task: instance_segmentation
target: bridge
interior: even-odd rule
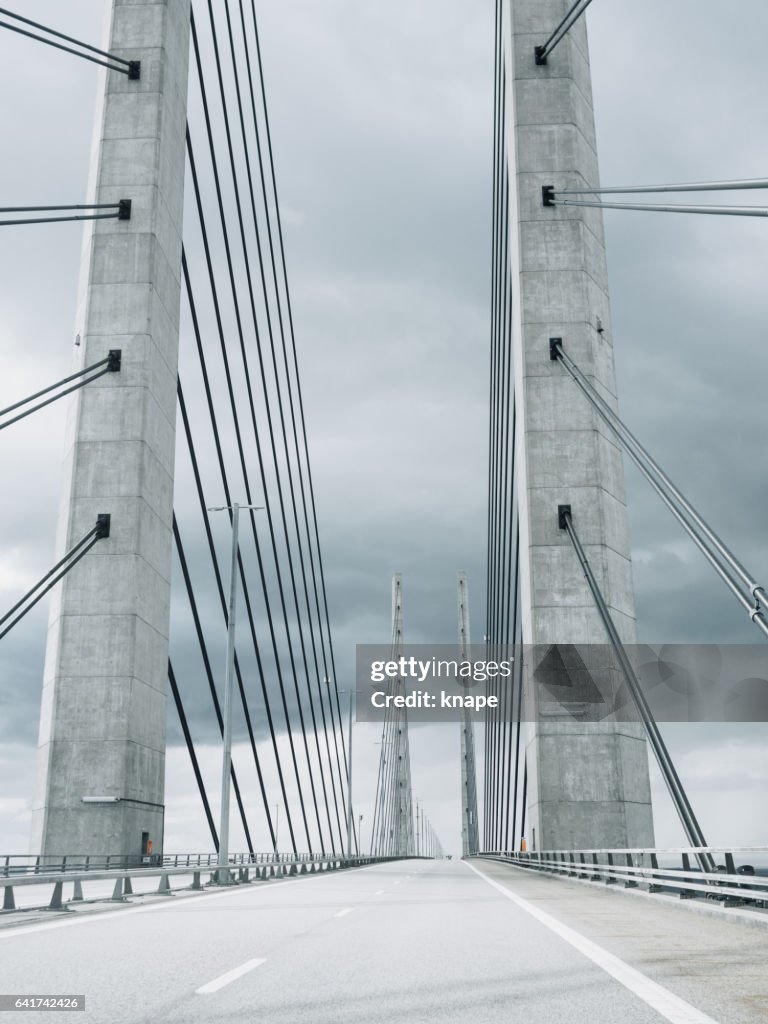
[[[0,848],[0,1008],[12,1012],[84,1010],[93,1021],[244,1019],[257,1013],[269,1020],[617,1020],[703,1024],[766,1020],[768,846],[711,836],[712,814],[670,741],[669,722],[765,722],[767,598],[741,524],[727,536],[659,444],[620,412],[605,236],[611,217],[726,225],[768,215],[768,207],[729,204],[726,193],[768,189],[767,178],[601,185],[586,23],[591,0],[496,0],[487,32],[491,169],[490,338],[483,341],[488,506],[460,528],[485,540],[482,573],[461,571],[439,550],[451,610],[440,626],[410,561],[402,574],[379,557],[374,603],[356,576],[359,546],[381,548],[373,525],[364,537],[327,513],[335,481],[361,474],[358,502],[370,504],[367,435],[355,418],[329,413],[322,373],[352,406],[371,379],[354,375],[356,354],[334,347],[323,360],[304,342],[332,289],[321,277],[303,291],[292,274],[292,230],[303,218],[284,197],[280,93],[269,84],[280,61],[274,7],[249,0],[114,0],[102,40],[92,19],[40,1],[40,12],[0,10],[0,44],[58,92],[98,97],[87,188],[66,170],[28,177],[39,196],[6,198],[0,242],[19,238],[18,261],[43,296],[47,248],[61,244],[68,268],[83,231],[73,343],[66,368],[41,342],[32,376],[22,353],[7,358],[0,441],[33,466],[39,428],[61,438],[64,458],[56,537],[31,500],[40,481],[16,489],[14,529],[35,536],[40,564],[11,578],[0,633],[9,740],[29,727],[31,690],[40,709],[35,782],[24,793],[31,845]],[[721,637],[702,627],[696,639],[739,642],[728,648],[639,643],[624,463],[677,527],[723,597]],[[427,430],[430,380],[374,353],[370,362],[403,390],[403,406],[371,398],[371,416],[390,429],[412,412],[407,444],[382,472],[397,487]],[[417,484],[437,531],[455,476],[464,491],[478,453],[454,445],[432,493]],[[460,400],[451,438],[464,438],[471,416]],[[433,365],[450,360],[450,340],[428,355]],[[326,138],[309,119],[319,155]]]

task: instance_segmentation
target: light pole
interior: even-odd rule
[[[229,884],[229,840],[232,720],[237,584],[237,565],[239,522],[239,513],[241,508],[256,510],[264,507],[234,503],[230,506],[208,507],[209,512],[232,511],[232,536],[229,603],[228,608],[228,626],[224,689],[223,738],[220,829],[219,831],[218,884]]]

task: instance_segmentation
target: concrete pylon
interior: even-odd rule
[[[392,754],[395,759],[394,826],[394,851],[396,856],[408,856],[413,854],[413,822],[409,741],[407,710],[403,708],[396,710],[396,727]],[[403,656],[403,625],[402,580],[401,574],[395,573],[392,579],[392,659],[397,660]],[[403,681],[399,676],[396,680],[397,692],[403,692]]]
[[[523,641],[528,644],[606,644],[606,635],[569,539],[558,526],[558,504],[571,504],[574,522],[625,643],[635,642],[635,613],[622,454],[558,362],[551,361],[549,338],[560,337],[569,353],[612,405],[617,401],[602,215],[599,209],[544,206],[541,189],[598,185],[598,167],[585,18],[581,17],[542,67],[533,56],[572,5],[568,0],[505,0],[506,135],[510,177],[509,216],[512,263],[512,340],[515,400],[519,425],[514,463],[520,528],[520,575]],[[566,714],[531,726],[526,752],[528,772],[528,845],[537,849],[644,846],[654,845],[646,742],[639,724],[584,722]]]
[[[77,366],[98,362],[111,349],[122,349],[122,369],[77,392],[69,409],[63,490],[57,544],[61,553],[85,534],[101,511],[111,513],[111,535],[84,558],[55,591],[50,616],[40,724],[38,785],[33,814],[33,848],[49,855],[75,853],[141,855],[150,839],[155,853],[162,851],[165,738],[181,250],[190,0],[113,0],[109,48],[115,54],[142,62],[139,81],[109,70],[95,128],[89,202],[105,203],[131,199],[131,219],[94,221],[84,237],[77,329]]]
[[[475,856],[479,849],[474,730],[471,712],[464,708],[460,722],[461,788],[462,816],[462,857]],[[469,647],[471,642],[470,629],[468,581],[465,572],[460,572],[458,578],[458,630],[459,662],[470,661]]]

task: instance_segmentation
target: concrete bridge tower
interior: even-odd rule
[[[80,337],[78,365],[92,365],[114,348],[122,351],[122,369],[77,392],[71,403],[67,430],[64,481],[57,544],[62,553],[86,533],[99,513],[111,514],[111,533],[66,576],[54,593],[49,623],[40,727],[38,786],[33,811],[33,850],[55,855],[78,853],[141,855],[150,840],[156,853],[162,850],[173,488],[190,0],[113,0],[109,48],[115,55],[142,62],[138,81],[113,71],[107,72],[102,107],[97,116],[89,202],[106,203],[131,199],[131,219],[92,221],[84,242],[76,332]]]
[[[524,644],[606,644],[607,638],[568,536],[558,527],[558,504],[571,504],[574,521],[624,642],[635,641],[635,612],[622,456],[560,364],[550,359],[550,337],[560,337],[571,355],[607,399],[615,404],[616,389],[602,210],[543,205],[542,187],[597,186],[598,168],[585,18],[580,18],[544,64],[536,64],[535,53],[572,5],[571,0],[505,0],[506,135],[509,172],[509,216],[512,304],[511,344],[517,424],[515,472],[520,531],[520,590]],[[527,838],[537,849],[652,846],[653,834],[646,742],[640,724],[587,722],[565,714],[531,725],[526,752],[529,777]]]

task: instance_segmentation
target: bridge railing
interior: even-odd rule
[[[49,855],[0,855],[0,878],[10,876],[47,874],[76,871],[87,872],[152,867],[217,867],[219,854],[212,853],[182,853],[176,854],[95,856],[87,854]],[[235,853],[229,855],[229,863],[234,866],[272,864],[303,864],[326,862],[329,858],[343,861],[351,859],[343,855],[262,852],[264,853]]]
[[[17,911],[14,890],[18,886],[47,885],[52,887],[50,902],[25,909],[66,910],[68,903],[84,902],[83,882],[115,881],[111,897],[99,896],[95,900],[109,899],[116,902],[124,902],[127,896],[156,893],[169,895],[173,892],[169,879],[176,877],[192,878],[191,884],[185,884],[177,889],[202,890],[202,875],[209,875],[209,884],[216,884],[219,868],[217,853],[159,855],[151,858],[101,857],[70,855],[65,857],[13,855],[0,856],[0,888],[4,889],[1,912]],[[230,884],[247,884],[252,882],[361,866],[399,859],[390,857],[354,856],[319,854],[300,854],[249,853],[229,855]],[[157,889],[134,892],[133,881],[159,879]],[[63,896],[64,884],[73,884],[72,898],[65,902]]]
[[[768,847],[735,848],[713,847],[688,847],[671,849],[646,848],[626,849],[599,849],[513,852],[509,851],[480,852],[479,857],[496,859],[515,864],[523,868],[609,885],[620,884],[627,888],[642,888],[649,892],[662,892],[678,896],[682,899],[707,898],[732,906],[748,903],[761,907],[768,907]],[[703,870],[701,864],[711,864],[711,869]]]

